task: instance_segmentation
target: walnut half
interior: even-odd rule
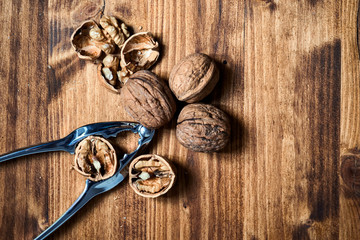
[[[74,169],[84,176],[93,181],[97,181],[101,180],[106,179],[114,175],[117,167],[117,159],[115,151],[112,145],[105,139],[100,137],[94,136],[89,136],[83,140],[79,143],[75,150],[75,164]]]
[[[132,161],[129,167],[129,183],[132,189],[138,194],[144,197],[153,198],[157,197],[166,193],[174,185],[175,179],[176,170],[172,163],[160,156],[153,154],[149,154],[145,155],[141,155]]]

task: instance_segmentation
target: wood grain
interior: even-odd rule
[[[0,48],[2,52],[0,59],[0,152],[4,153],[21,147],[57,139],[66,135],[79,126],[93,122],[119,120],[131,120],[123,110],[118,96],[106,90],[96,78],[96,65],[79,59],[71,48],[70,37],[75,28],[86,19],[99,19],[102,8],[105,14],[115,15],[131,26],[134,32],[151,31],[161,44],[162,57],[152,70],[166,80],[173,66],[186,55],[195,52],[204,52],[215,59],[221,71],[221,79],[215,90],[203,102],[213,104],[228,113],[232,120],[232,143],[221,152],[209,154],[191,152],[180,145],[175,138],[175,120],[158,131],[148,151],[171,159],[178,168],[178,181],[170,192],[158,199],[145,199],[135,194],[125,181],[113,190],[95,198],[52,235],[50,239],[317,239],[357,239],[360,233],[360,202],[359,198],[360,154],[360,112],[358,0],[265,0],[189,1],[141,0],[41,1],[0,1]],[[84,189],[84,178],[71,169],[74,156],[64,153],[48,153],[0,163],[0,239],[32,239],[49,226],[70,206]],[[126,135],[117,140],[123,148],[136,146],[135,136]],[[178,102],[178,112],[185,105]]]

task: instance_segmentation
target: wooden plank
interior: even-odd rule
[[[230,115],[233,127],[231,144],[221,152],[209,154],[191,152],[180,145],[175,138],[176,119],[157,132],[149,151],[172,159],[178,168],[178,182],[169,193],[157,199],[145,199],[135,194],[125,181],[112,191],[97,197],[52,235],[52,239],[85,239],[90,238],[127,239],[357,239],[360,233],[359,198],[352,187],[340,177],[341,163],[352,160],[351,171],[357,170],[359,159],[359,59],[357,31],[358,0],[316,0],[176,1],[152,0],[119,1],[107,0],[30,2],[13,0],[0,2],[1,22],[0,48],[3,52],[0,61],[1,86],[0,91],[0,147],[1,153],[29,145],[60,138],[82,125],[92,122],[119,120],[131,120],[122,109],[119,97],[105,89],[96,78],[96,65],[78,59],[69,42],[71,34],[80,23],[88,19],[99,18],[101,8],[107,14],[116,16],[132,27],[134,32],[151,31],[161,44],[161,60],[152,70],[166,80],[172,68],[181,58],[196,51],[206,53],[215,59],[221,71],[221,81],[205,102],[214,104]],[[83,190],[85,179],[70,168],[74,157],[64,152],[37,155],[2,163],[0,169],[0,230],[4,239],[32,239],[49,226],[70,206]],[[137,145],[133,135],[124,135],[124,141],[118,140],[123,149]],[[179,102],[177,114],[185,104]]]
[[[49,139],[48,128],[48,110],[46,104],[49,100],[46,78],[47,72],[47,59],[48,53],[47,38],[48,34],[46,21],[47,5],[41,2],[32,3],[17,1],[2,1],[0,6],[2,24],[1,31],[1,48],[3,52],[0,60],[1,84],[0,92],[1,100],[1,153]],[[48,173],[49,165],[44,157],[38,156],[5,163],[0,166],[0,179],[2,183],[0,188],[1,196],[0,204],[1,208],[0,227],[3,238],[16,239],[31,238],[39,229],[38,225],[47,221],[48,208],[46,203],[49,197],[48,186]],[[39,201],[46,204],[38,204]]]
[[[360,148],[359,127],[360,106],[359,61],[359,22],[360,18],[359,13],[359,1],[344,1],[342,9],[342,55],[341,78],[341,147],[341,167],[340,172],[342,177],[340,180],[341,185],[340,192],[340,210],[339,214],[340,230],[340,235],[341,239],[354,239],[358,238],[360,230],[360,220],[359,216],[360,210],[360,197],[359,180],[360,172],[357,163],[360,163],[359,146]]]
[[[250,147],[245,149],[245,180],[244,235],[245,239],[313,239],[317,238],[336,239],[339,234],[338,207],[339,209],[337,164],[339,157],[340,87],[341,42],[339,32],[340,26],[337,21],[340,11],[341,3],[337,1],[257,1],[251,1],[247,6],[247,21],[245,43],[245,99],[244,121],[250,125],[245,128],[251,130],[249,141]]]

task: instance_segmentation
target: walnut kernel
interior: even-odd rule
[[[105,179],[111,177],[115,173],[117,166],[117,157],[114,149],[112,145],[105,139],[100,137],[94,136],[89,136],[80,142],[76,148],[75,153],[75,162],[74,169],[84,176],[93,181],[97,181]]]
[[[154,198],[164,194],[172,187],[175,181],[176,172],[175,168],[171,162],[160,156],[153,154],[149,154],[147,155],[143,155],[138,157],[132,161],[129,167],[129,183],[132,189],[138,194],[144,197]]]
[[[130,35],[127,29],[127,26],[123,23],[119,24],[121,25],[119,27],[118,21],[115,17],[111,16],[108,16],[104,15],[100,20],[100,24],[106,32],[119,47],[120,48],[121,48],[125,41]]]

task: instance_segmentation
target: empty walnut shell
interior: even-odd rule
[[[157,43],[149,32],[141,32],[136,34],[135,34],[128,38],[124,44],[121,50],[121,59],[120,64],[122,69],[123,75],[128,76],[140,70],[146,70],[150,68],[157,60],[159,56],[159,48],[158,41]]]
[[[176,105],[170,90],[164,81],[163,81],[155,74],[147,70],[142,70],[133,74],[124,85],[121,93],[122,103],[127,113],[136,121],[148,128],[153,129],[159,128],[169,122],[174,114],[176,109]]]
[[[214,61],[208,56],[204,54],[200,53],[195,53],[186,57],[177,64],[175,66],[172,70],[170,74],[169,83],[170,88],[179,101],[184,101],[189,103],[198,102],[204,98],[213,90],[219,79],[219,72]]]
[[[74,169],[84,176],[93,181],[97,181],[109,178],[109,177],[113,176],[117,168],[117,158],[116,153],[112,145],[105,139],[100,137],[94,136],[89,136],[83,140],[79,143],[75,150],[75,164]]]
[[[98,26],[96,22],[91,20],[92,21],[85,21],[80,27],[75,30],[71,37],[71,42],[72,46],[78,55],[79,58],[87,60],[94,60],[100,57],[102,50],[98,47],[97,47],[95,43],[90,36],[90,30],[94,28],[98,28]]]
[[[229,119],[225,113],[212,105],[196,103],[198,104],[190,104],[184,107],[180,113],[177,121],[176,132],[176,136],[179,142],[184,146],[194,151],[203,152],[211,152],[219,150],[225,147],[229,141],[230,135],[230,123]]]
[[[173,164],[164,158],[160,156],[153,154],[146,154],[138,157],[132,161],[129,167],[129,183],[132,189],[138,194],[144,197],[153,198],[157,197],[164,194],[169,191],[174,184],[176,176],[176,170]]]

